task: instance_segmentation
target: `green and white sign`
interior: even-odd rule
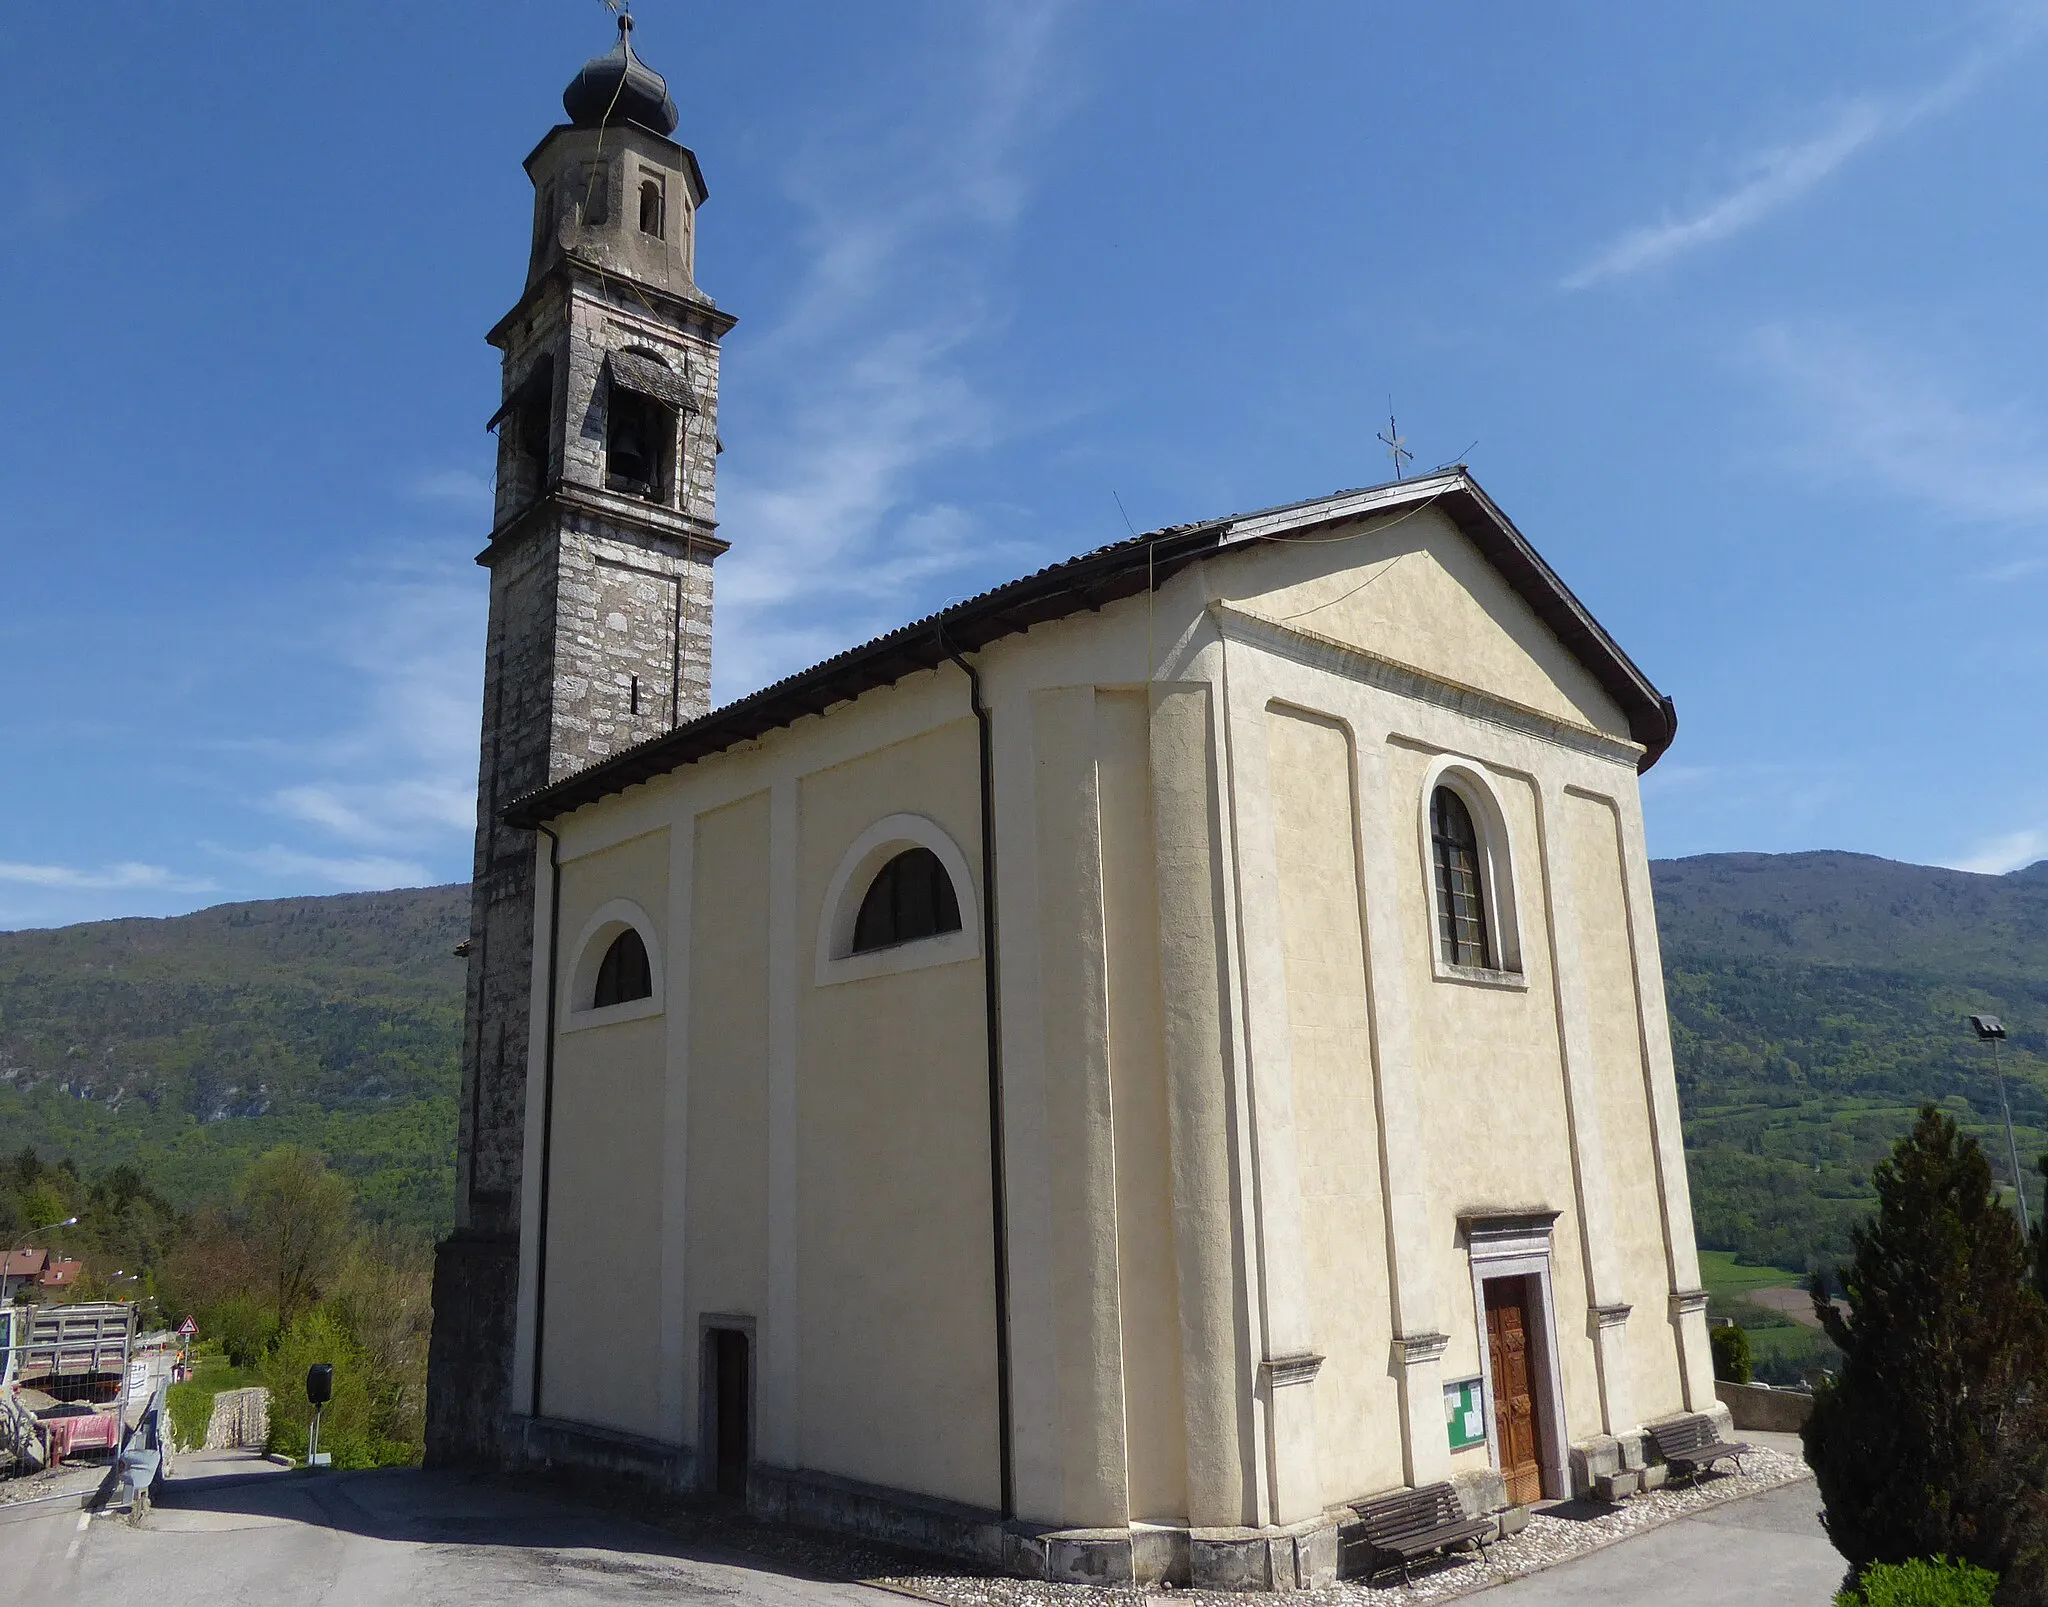
[[[1481,1377],[1476,1377],[1448,1382],[1444,1388],[1445,1412],[1450,1448],[1455,1451],[1483,1444],[1487,1438]]]

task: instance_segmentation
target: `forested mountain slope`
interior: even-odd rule
[[[0,1147],[36,1144],[47,1156],[70,1155],[90,1169],[137,1160],[155,1183],[186,1202],[215,1195],[252,1155],[287,1140],[317,1145],[353,1177],[372,1216],[429,1228],[452,1220],[452,1149],[464,967],[451,951],[468,927],[468,888],[450,886],[222,906],[173,919],[100,922],[60,929],[0,933]]]
[[[250,1158],[280,1141],[313,1144],[351,1176],[371,1216],[433,1232],[450,1223],[463,964],[451,952],[467,928],[467,889],[450,887],[225,906],[170,920],[130,920],[0,935],[0,1151],[31,1144],[93,1170],[132,1160],[179,1204],[215,1197]],[[2048,1145],[2048,863],[1997,878],[1828,852],[1788,855],[1712,855],[1652,865],[1701,1242],[1795,1268],[1840,1258],[1848,1224],[1867,1200],[1867,1174],[1924,1099],[1944,1100],[1985,1140],[1994,1137],[1997,1108],[1985,1055],[1961,1017],[1974,1010],[2003,1015],[2012,1033],[2007,1059],[2025,1166]],[[2003,1176],[2003,1145],[1987,1143]]]
[[[1797,1269],[1844,1256],[1847,1225],[1868,1201],[1868,1173],[1925,1100],[1943,1101],[1984,1144],[2000,1177],[2010,1182],[1989,1059],[1963,1017],[1973,1012],[1999,1015],[2012,1033],[2004,1058],[2024,1169],[2035,1187],[2034,1160],[2048,1141],[2048,861],[2005,876],[1985,876],[1831,851],[1786,855],[1715,855],[1654,863],[1653,872],[1700,1242]]]

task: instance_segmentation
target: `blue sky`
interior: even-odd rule
[[[721,701],[922,611],[1124,533],[1117,497],[1140,529],[1379,481],[1388,397],[1422,468],[1461,457],[1681,710],[1680,742],[1645,783],[1653,853],[1834,847],[1997,871],[2048,855],[2048,434],[2046,6],[1391,4],[1343,0],[1255,7],[1200,0],[764,0],[732,7],[641,0],[639,45],[669,80],[710,183],[699,279],[741,322],[725,346],[716,684]],[[531,201],[519,161],[558,116],[561,85],[612,36],[598,0],[184,6],[13,4],[0,28],[0,423],[9,489],[0,518],[0,927],[466,876],[474,783],[494,366],[481,337],[520,289]]]

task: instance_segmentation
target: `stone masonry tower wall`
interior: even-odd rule
[[[499,1462],[510,1417],[529,1408],[510,1398],[537,889],[536,834],[502,824],[514,799],[709,711],[713,560],[726,549],[715,528],[719,340],[734,323],[694,286],[695,219],[706,192],[694,155],[668,138],[677,120],[663,84],[633,53],[626,22],[616,51],[587,65],[563,97],[572,121],[551,131],[525,162],[535,193],[533,241],[524,294],[487,337],[504,354],[494,529],[478,561],[491,571],[457,1177],[457,1230],[437,1250],[426,1447],[432,1464]]]

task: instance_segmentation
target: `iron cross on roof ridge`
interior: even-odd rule
[[[1395,480],[1403,478],[1404,465],[1413,460],[1413,453],[1406,448],[1405,439],[1398,430],[1392,402],[1390,397],[1388,427],[1376,437],[1388,448],[1388,455],[1392,459]]]

